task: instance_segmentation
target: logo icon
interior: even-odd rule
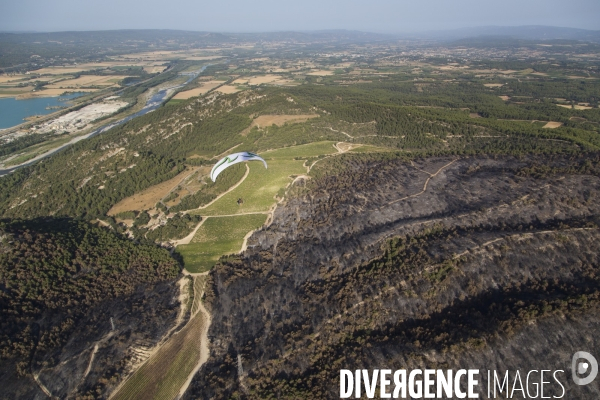
[[[587,352],[583,351],[578,351],[573,355],[572,362],[572,377],[575,384],[580,385],[586,385],[592,382],[596,377],[598,373],[598,363],[594,356]],[[588,376],[584,378],[579,376],[585,374],[589,372]],[[579,361],[583,359],[586,361]]]

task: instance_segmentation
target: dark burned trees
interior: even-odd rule
[[[575,346],[586,344],[579,325],[600,326],[600,254],[598,250],[600,215],[600,173],[597,153],[574,156],[477,157],[453,161],[447,158],[400,160],[379,155],[338,158],[339,165],[324,165],[323,172],[278,210],[271,226],[249,238],[249,249],[243,257],[223,260],[211,276],[206,301],[213,315],[212,336],[211,358],[192,385],[190,398],[239,396],[249,398],[339,398],[339,370],[371,368],[495,368],[496,359],[505,368],[536,369],[531,360],[544,364],[556,359],[554,339],[567,341]],[[242,359],[244,375],[237,376],[235,357]],[[583,393],[581,398],[595,398],[592,393]],[[535,348],[536,357],[523,354]],[[426,191],[422,184],[429,177]]]

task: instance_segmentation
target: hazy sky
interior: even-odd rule
[[[346,0],[162,0],[0,0],[0,31],[46,31],[124,29],[142,29],[146,28],[225,32],[246,32],[292,30],[343,29],[395,33],[496,25],[506,26],[521,25],[546,25],[600,30],[600,0]]]

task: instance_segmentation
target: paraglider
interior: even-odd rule
[[[218,175],[224,170],[230,166],[241,162],[252,161],[262,161],[266,169],[267,165],[266,161],[256,154],[249,152],[241,152],[228,155],[217,162],[211,171],[211,178],[214,183]]]

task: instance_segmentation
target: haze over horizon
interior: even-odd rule
[[[596,0],[574,0],[570,2],[555,0],[506,0],[502,2],[483,2],[475,0],[460,0],[449,2],[445,0],[426,0],[418,3],[401,0],[376,0],[369,2],[362,0],[307,0],[300,2],[286,2],[271,0],[256,0],[250,4],[241,0],[226,0],[220,3],[186,0],[175,0],[167,4],[154,0],[133,0],[125,2],[117,0],[94,1],[59,0],[52,2],[40,2],[32,0],[14,1],[0,0],[0,5],[3,11],[0,15],[0,31],[79,31],[125,29],[174,29],[194,31],[233,32],[304,31],[334,29],[344,29],[383,33],[416,33],[428,31],[489,26],[515,26],[538,25],[600,30],[600,2]]]

